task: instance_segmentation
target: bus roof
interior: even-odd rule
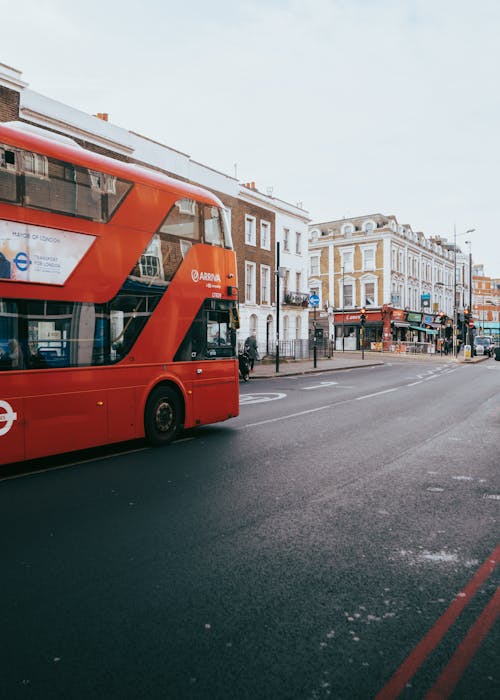
[[[180,196],[193,197],[218,206],[223,206],[218,197],[208,190],[182,181],[142,165],[128,163],[87,150],[68,137],[42,130],[22,122],[0,123],[0,142],[4,144],[25,149],[90,169],[100,171],[138,183],[169,191],[176,190]]]

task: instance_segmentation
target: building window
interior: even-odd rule
[[[295,291],[299,293],[301,292],[301,274],[300,272],[296,272],[296,284]]]
[[[261,268],[261,290],[260,288],[261,296],[261,304],[270,304],[270,267],[262,265]]]
[[[159,278],[160,276],[160,262],[158,257],[154,255],[142,254],[140,260],[140,264],[141,276]]]
[[[261,221],[260,228],[260,238],[261,236],[260,244],[262,249],[270,250],[270,223],[266,221]]]
[[[283,245],[284,251],[289,251],[289,245],[290,233],[289,229],[285,228],[283,230]]]
[[[362,251],[363,255],[363,270],[375,270],[375,248],[370,248],[364,249],[364,247]]]
[[[288,315],[284,315],[283,320],[283,341],[287,341],[289,337],[289,319]]]
[[[301,322],[302,320],[300,316],[296,316],[296,321],[295,336],[296,340],[301,338],[301,328],[302,324]]]
[[[353,290],[353,286],[352,282],[347,284],[344,284],[343,289],[343,307],[351,307],[354,305]]]
[[[245,262],[245,303],[256,304],[256,267],[255,263],[251,262]]]
[[[363,300],[363,306],[372,306],[376,305],[376,300],[375,296],[376,288],[375,282],[365,282],[363,286],[364,287]]]
[[[341,261],[344,272],[353,272],[354,269],[353,264],[353,250],[341,250]]]
[[[256,246],[256,221],[255,217],[247,216],[245,218],[245,244],[250,245]]]
[[[318,275],[319,273],[319,255],[315,255],[310,257],[310,274],[313,275]]]
[[[256,315],[255,314],[251,314],[249,320],[249,333],[250,335],[257,334],[257,328],[258,320]]]
[[[300,232],[296,232],[296,248],[295,252],[300,255],[301,253],[301,234]]]
[[[285,268],[283,280],[284,280],[284,289],[287,291],[293,291],[291,290],[290,289],[290,270],[286,268]]]
[[[369,220],[364,222],[363,226],[363,230],[368,233],[373,231],[376,227],[376,225],[374,221],[373,220]]]
[[[347,234],[352,234],[354,230],[354,228],[353,224],[349,223],[342,225],[342,232],[344,235]]]

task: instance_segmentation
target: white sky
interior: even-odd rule
[[[141,0],[86,0],[80,3],[63,0],[0,0],[3,28],[0,61],[18,69],[31,89],[89,113],[108,112],[112,123],[144,134],[191,155],[194,159],[232,175],[243,181],[254,181],[261,191],[272,186],[274,195],[292,203],[302,202],[315,222],[374,213],[392,214],[418,231],[450,237],[471,228],[473,262],[484,263],[487,274],[500,277],[499,127],[500,3],[496,0],[217,0]],[[456,237],[461,245],[469,236]]]

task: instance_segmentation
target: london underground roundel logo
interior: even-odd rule
[[[7,401],[0,400],[0,436],[6,434],[11,428],[14,422],[17,418],[17,413],[13,411],[11,406]]]
[[[191,274],[192,279],[196,284],[199,280],[199,271],[195,269],[192,269]]]
[[[13,261],[18,269],[22,272],[26,271],[31,263],[31,261],[26,253],[22,252],[18,252],[16,256]]]

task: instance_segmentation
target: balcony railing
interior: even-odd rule
[[[298,292],[285,290],[283,297],[283,303],[288,305],[295,306],[308,307],[309,294],[300,293]]]

